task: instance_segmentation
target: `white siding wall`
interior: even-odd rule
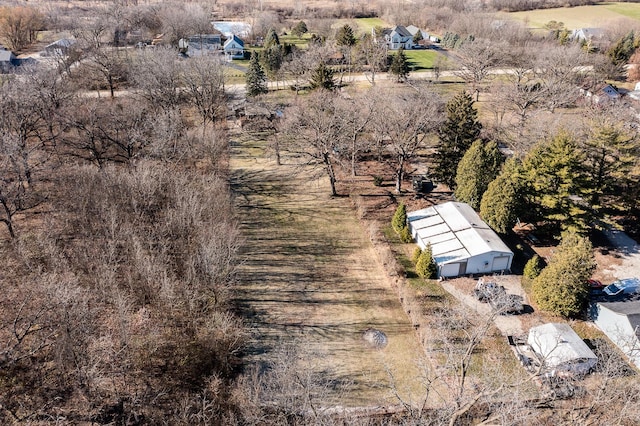
[[[599,305],[598,316],[594,322],[630,359],[640,369],[640,344],[630,323],[626,316],[612,311],[603,306]]]

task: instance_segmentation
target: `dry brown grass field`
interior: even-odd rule
[[[300,160],[284,157],[280,166],[265,154],[266,142],[251,135],[232,135],[232,151],[231,155],[232,185],[245,242],[243,252],[244,262],[240,269],[240,288],[237,302],[253,332],[247,364],[272,364],[283,350],[294,346],[296,355],[290,362],[299,362],[298,369],[320,376],[327,387],[321,404],[326,405],[362,406],[400,403],[391,390],[396,389],[403,400],[417,403],[423,395],[424,354],[413,329],[381,265],[367,233],[355,216],[347,197],[330,198],[325,179],[317,179],[296,165]],[[372,349],[363,342],[362,333],[369,328],[379,329],[387,333],[388,345],[382,350]]]

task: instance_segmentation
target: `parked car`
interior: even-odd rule
[[[623,294],[624,290],[624,288],[616,286],[616,285],[617,284],[613,283],[605,287],[604,287],[603,291],[607,296],[612,297],[617,296]]]
[[[590,289],[603,289],[605,286],[601,281],[593,279],[589,279],[588,278],[587,283]]]

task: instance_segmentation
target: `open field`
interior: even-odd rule
[[[640,4],[636,3],[628,3],[612,2],[591,6],[569,7],[528,11],[505,14],[506,16],[527,22],[530,28],[543,28],[546,23],[552,20],[563,22],[568,29],[574,29],[586,27],[604,27],[618,20],[626,18],[640,20]]]
[[[386,277],[367,234],[353,214],[347,198],[330,198],[325,180],[316,179],[295,164],[299,159],[285,158],[281,167],[265,155],[265,141],[255,137],[239,138],[237,134],[232,140],[232,184],[243,232],[246,239],[243,250],[244,260],[240,271],[237,303],[253,332],[246,363],[264,366],[276,361],[280,349],[295,346],[299,357],[297,369],[321,377],[327,388],[326,396],[319,396],[322,405],[364,406],[399,403],[391,391],[391,375],[402,398],[417,401],[421,394],[424,354],[413,329]],[[363,342],[362,333],[369,328],[380,329],[387,334],[390,344],[383,350],[372,349]]]
[[[429,69],[433,68],[434,63],[437,57],[441,54],[434,50],[427,49],[423,50],[406,50],[405,54],[413,70]]]

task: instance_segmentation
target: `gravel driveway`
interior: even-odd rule
[[[477,281],[476,279],[468,278],[459,278],[442,282],[442,287],[460,301],[479,314],[488,317],[491,313],[491,308],[489,304],[478,301],[474,296],[472,292]],[[494,321],[495,325],[500,330],[503,335],[523,335],[524,331],[520,315],[497,315]],[[492,281],[505,287],[507,293],[519,295],[523,297],[523,304],[529,304],[528,298],[520,284],[520,277],[516,275],[501,275],[503,276],[488,277],[484,279],[487,281]]]
[[[602,231],[615,249],[617,255],[622,261],[618,264],[613,264],[602,271],[617,279],[634,278],[640,278],[640,247],[637,242],[621,231],[610,229]]]

